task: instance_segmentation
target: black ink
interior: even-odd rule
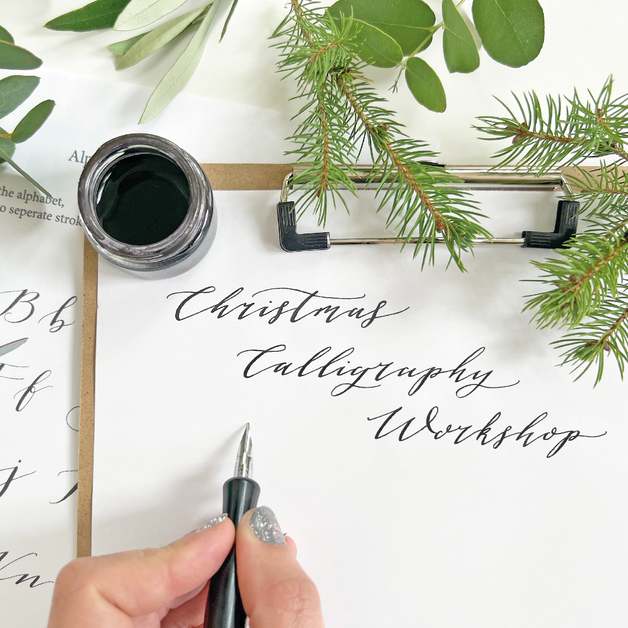
[[[35,588],[47,584],[53,584],[53,581],[45,581],[39,582],[41,575],[30,575],[27,573],[22,573],[9,576],[0,575],[0,581],[5,581],[15,579],[15,585],[23,584],[28,582],[28,586],[31,588]],[[30,556],[38,557],[38,553],[31,552],[12,560],[2,566],[2,561],[8,556],[9,552],[7,551],[0,551],[0,573],[10,566]]]
[[[50,322],[50,333],[56,333],[64,327],[73,325],[75,321],[67,322],[61,317],[65,310],[70,308],[77,303],[78,300],[76,296],[72,296],[64,302],[62,306],[59,309],[49,313],[40,318],[38,322],[42,322],[46,318],[52,316],[52,320]]]
[[[78,434],[79,430],[79,429],[74,427],[71,425],[69,420],[71,413],[75,411],[80,409],[80,406],[74,406],[74,407],[70,409],[66,415],[65,421],[67,426],[73,431],[77,432]]]
[[[49,378],[52,373],[50,370],[46,370],[36,377],[31,384],[14,395],[14,398],[22,393],[15,409],[19,412],[23,411],[28,404],[29,404],[36,393],[48,388],[52,388],[52,385],[37,387],[37,386]]]
[[[8,467],[0,470],[0,498],[5,494],[13,482],[28,476],[33,475],[36,471],[20,474],[22,475],[17,475],[19,466],[19,464],[23,461],[19,460],[17,465],[13,467]],[[3,477],[7,478],[3,481],[1,481]],[[3,473],[5,472],[10,472],[7,474]]]
[[[5,374],[5,369],[12,369],[29,368],[26,366],[9,364],[0,362],[0,379],[7,379],[16,381],[20,381],[24,380],[24,377],[13,377],[9,375]]]
[[[351,347],[341,350],[321,364],[322,358],[334,350],[329,346],[319,350],[304,361],[284,361],[267,364],[265,359],[272,354],[284,352],[288,349],[285,344],[278,344],[265,349],[248,349],[238,352],[238,356],[249,353],[255,354],[243,370],[243,377],[249,378],[268,372],[285,376],[296,374],[299,377],[315,375],[320,378],[332,376],[348,380],[334,386],[330,394],[335,397],[346,393],[353,389],[371,389],[380,387],[382,381],[392,376],[417,380],[410,387],[407,394],[412,396],[422,389],[428,380],[438,377],[446,378],[459,385],[454,392],[458,398],[466,398],[480,389],[493,390],[512,387],[518,385],[519,381],[507,384],[491,386],[486,383],[493,374],[492,369],[484,372],[478,370],[467,375],[465,367],[485,351],[484,347],[477,349],[455,367],[450,369],[433,366],[420,370],[416,367],[405,366],[394,369],[394,362],[380,362],[376,365],[364,366],[351,364],[348,358],[354,354],[355,348]]]
[[[255,292],[250,296],[254,299],[267,293],[287,293],[288,299],[276,306],[270,298],[264,305],[252,300],[236,300],[244,291],[243,287],[237,288],[216,302],[212,296],[212,302],[204,307],[198,307],[198,303],[208,303],[206,297],[213,295],[216,291],[216,286],[208,286],[196,291],[184,291],[168,294],[167,298],[179,295],[185,295],[175,310],[175,320],[182,321],[201,314],[215,315],[217,319],[233,315],[238,321],[254,316],[265,319],[269,325],[283,319],[291,323],[298,323],[309,317],[322,318],[326,324],[330,324],[343,317],[360,321],[360,328],[367,328],[377,320],[397,315],[406,312],[409,308],[393,312],[383,313],[388,301],[381,300],[371,310],[363,307],[344,308],[337,302],[358,301],[366,298],[366,295],[350,297],[327,296],[319,294],[318,289],[312,292],[290,287],[272,287]],[[298,295],[298,300],[293,303],[289,298]],[[326,301],[331,302],[320,306],[316,304]]]
[[[0,295],[18,293],[18,295],[4,310],[0,312],[0,317],[4,317],[7,322],[16,324],[24,322],[30,318],[35,313],[35,307],[32,303],[40,297],[39,292],[31,292],[26,289],[24,290],[16,290],[0,292]],[[11,313],[17,317],[14,319],[10,318]],[[19,314],[12,310],[19,310]],[[23,306],[27,309],[23,312]]]
[[[67,499],[77,491],[78,487],[78,482],[76,482],[72,488],[60,499],[57,501],[52,501],[48,503],[55,505],[61,503]],[[67,471],[62,471],[58,473],[57,477],[58,477],[65,473],[78,473],[78,470],[65,470]]]
[[[114,160],[107,168],[107,176],[101,184],[96,206],[96,213],[105,232],[120,242],[132,245],[149,245],[164,240],[174,233],[183,222],[188,211],[190,202],[190,184],[180,166],[166,157],[158,154],[147,153],[126,154],[124,159]]]
[[[449,435],[457,435],[450,442],[455,446],[469,440],[473,440],[483,446],[490,445],[492,449],[496,450],[508,439],[513,439],[525,448],[539,441],[546,442],[553,441],[551,449],[546,453],[546,458],[551,458],[561,451],[567,444],[580,438],[591,439],[604,437],[608,432],[592,435],[584,434],[576,429],[567,429],[560,431],[556,426],[544,432],[542,427],[537,432],[532,431],[549,417],[548,412],[542,412],[526,425],[522,430],[518,431],[511,425],[507,425],[497,433],[493,432],[502,416],[501,412],[495,413],[480,429],[474,429],[473,425],[459,425],[455,427],[451,423],[440,429],[436,425],[439,410],[438,406],[433,406],[428,412],[422,423],[414,416],[408,419],[402,419],[399,415],[403,410],[403,406],[373,417],[367,417],[367,421],[382,421],[373,437],[378,440],[399,431],[398,442],[403,442],[421,433],[429,434],[434,440],[440,440]],[[416,420],[420,427],[410,435],[406,433]]]

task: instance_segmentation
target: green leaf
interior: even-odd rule
[[[238,3],[238,0],[233,0],[231,7],[222,29],[219,41],[219,43],[221,42],[223,38],[226,33],[227,29],[232,17],[236,7]]]
[[[137,28],[143,28],[167,15],[180,7],[187,0],[131,0],[126,8],[120,14],[112,28],[117,31],[131,31]]]
[[[403,57],[402,51],[398,43],[391,37],[379,29],[371,25],[356,19],[353,20],[354,27],[359,28],[359,38],[360,42],[358,53],[362,60],[369,64],[377,67],[386,68],[394,67],[402,61]]]
[[[330,14],[337,19],[341,13],[348,19],[353,14],[354,18],[365,22],[379,29],[394,39],[401,48],[404,56],[410,55],[419,48],[424,49],[431,43],[432,29],[435,23],[435,15],[431,8],[421,0],[340,0],[330,7]]]
[[[0,80],[0,95],[4,99],[0,106],[0,119],[14,110],[26,100],[33,92],[38,85],[40,80],[38,77],[30,76],[13,75]]]
[[[116,42],[107,46],[107,50],[108,50],[114,54],[120,56],[124,55],[132,46],[148,34],[149,33],[144,33],[122,41]]]
[[[0,356],[3,356],[16,349],[23,345],[28,339],[24,338],[19,340],[8,343],[4,345],[0,346]]]
[[[0,68],[5,69],[9,69],[28,70],[37,68],[42,64],[42,60],[37,57],[25,49],[8,42],[0,41]]]
[[[443,44],[444,56],[449,72],[471,73],[478,68],[480,61],[478,52],[473,35],[469,27],[458,11],[453,0],[443,0],[442,7],[444,26]]]
[[[437,112],[443,112],[446,108],[446,97],[442,83],[434,71],[423,59],[417,57],[413,57],[408,60],[405,74],[406,82],[412,94],[417,101],[428,109]]]
[[[134,65],[165,45],[181,33],[198,17],[206,10],[206,6],[200,8],[173,19],[146,34],[125,53],[119,60],[117,65],[117,69],[124,69]]]
[[[6,161],[6,157],[12,157],[15,151],[15,144],[10,138],[0,137],[0,164]],[[0,134],[8,134],[4,129],[0,127]]]
[[[200,61],[209,32],[217,13],[221,0],[215,0],[187,47],[160,81],[148,101],[139,122],[144,123],[154,118],[185,85],[194,72]]]
[[[483,44],[488,54],[498,62],[511,67],[520,67],[527,64],[538,56],[544,42],[544,14],[538,0],[474,0],[472,9],[474,22]]]
[[[12,141],[17,144],[25,141],[34,135],[44,123],[51,113],[56,103],[51,100],[46,100],[37,105],[26,114],[18,124],[11,136]]]
[[[0,25],[0,41],[4,41],[10,43],[14,43],[14,40],[10,33],[4,28]]]
[[[45,195],[51,197],[52,195],[44,188],[38,183],[27,173],[11,159],[9,153],[4,150],[2,145],[0,142],[0,160],[4,161],[10,165],[20,174]]]
[[[62,15],[46,23],[45,27],[52,30],[81,32],[95,30],[110,28],[115,24],[116,20],[125,7],[129,4],[130,0],[97,0],[79,9]]]

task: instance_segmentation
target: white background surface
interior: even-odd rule
[[[526,509],[526,500],[513,504],[511,512],[495,511],[490,530],[481,529],[483,518],[471,521],[463,541],[457,535],[460,504],[477,507],[477,495],[485,495],[487,512],[493,513],[491,481],[502,473],[500,452],[485,463],[482,450],[472,453],[480,489],[459,485],[460,468],[449,465],[449,453],[423,471],[432,478],[441,478],[439,485],[421,486],[421,497],[443,509],[445,516],[400,520],[385,491],[368,510],[355,514],[360,526],[367,525],[372,539],[381,530],[392,546],[373,548],[375,561],[406,553],[408,536],[429,541],[412,546],[413,565],[430,565],[402,588],[390,587],[388,574],[374,574],[373,604],[357,612],[386,622],[388,609],[439,582],[442,588],[435,598],[461,614],[458,618],[439,622],[430,601],[422,603],[411,618],[399,615],[411,623],[425,610],[432,626],[490,626],[483,613],[501,607],[494,586],[507,588],[512,614],[507,626],[624,626],[628,613],[620,601],[625,582],[625,543],[617,552],[597,536],[583,542],[576,530],[609,528],[608,540],[619,538],[625,519],[620,481],[626,465],[610,454],[554,467],[550,481],[540,475],[519,474],[516,492],[533,500],[539,494],[527,483],[532,476],[551,512],[559,512],[560,518],[549,521],[538,508]],[[496,145],[478,140],[472,127],[476,116],[501,112],[492,95],[508,100],[510,91],[571,94],[573,87],[597,93],[609,74],[615,75],[617,95],[628,91],[628,76],[625,71],[625,3],[618,0],[597,2],[545,0],[546,42],[539,58],[525,68],[515,70],[498,65],[481,52],[481,70],[467,76],[446,74],[438,35],[425,57],[442,77],[449,103],[446,114],[434,114],[416,106],[403,85],[398,94],[386,93],[412,135],[428,140],[447,163],[487,163]],[[59,33],[40,28],[44,22],[81,5],[75,0],[17,2],[0,0],[0,23],[14,35],[16,42],[44,59],[44,70],[57,70],[77,76],[74,92],[66,87],[53,97],[72,115],[55,114],[37,137],[19,149],[22,163],[71,184],[79,175],[66,175],[45,149],[61,132],[68,135],[66,146],[94,145],[128,130],[167,131],[171,137],[187,148],[202,127],[222,121],[203,112],[221,110],[182,101],[151,126],[138,129],[134,126],[149,92],[107,88],[89,81],[90,77],[153,87],[168,66],[150,60],[118,73],[105,46],[128,35],[111,33]],[[184,91],[200,96],[274,110],[286,129],[297,104],[289,102],[293,86],[273,72],[277,52],[269,48],[267,39],[284,14],[283,0],[241,0],[224,41],[218,44],[214,33],[203,62]],[[49,556],[47,575],[69,558],[75,537],[69,499],[66,511],[53,520],[48,506],[39,509],[8,502],[9,493],[0,501],[1,545],[18,554],[36,550]],[[276,481],[278,470],[266,467],[263,487],[271,505],[283,516],[284,526],[300,542],[301,554],[328,600],[338,599],[325,573],[325,561],[318,561],[312,513],[320,514],[323,504],[305,504],[293,510],[291,498]],[[44,588],[23,592],[11,581],[0,581],[0,623],[11,628],[32,628],[44,624],[49,597]],[[194,155],[201,161],[280,161],[283,135],[278,135],[276,144],[264,146],[238,134],[235,141],[200,144]],[[226,426],[211,474],[213,484],[192,483],[191,490],[203,486],[209,511],[225,473],[230,470],[237,431],[235,422]],[[519,539],[501,535],[501,523],[526,522],[534,548],[519,575],[501,572],[510,557],[521,557]],[[0,253],[0,291],[28,277],[18,254],[37,247],[3,247]],[[188,521],[166,522],[156,537],[146,538],[143,524],[138,524],[137,535],[123,539],[105,533],[103,548],[159,542],[187,529]],[[353,526],[339,527],[332,517],[324,520],[321,535],[338,538],[321,555],[334,564],[343,551],[342,537],[352,534]],[[330,627],[360,625],[341,598],[329,606]],[[598,412],[602,388],[587,394],[572,407],[581,420]],[[262,420],[258,469],[268,458],[263,443],[277,427],[268,416]],[[477,561],[485,565],[485,586],[480,593],[467,581]],[[43,467],[54,467],[41,437],[27,442],[41,457]],[[70,429],[60,446],[71,469],[76,439]],[[372,70],[372,75],[384,92],[393,82],[395,71]],[[67,399],[76,398],[78,373],[76,369],[67,382]],[[115,518],[126,523],[134,520],[123,499]],[[606,414],[620,413],[613,396],[603,398]],[[579,491],[592,495],[598,486],[597,502],[576,503]],[[545,548],[553,561],[549,568],[540,571],[538,559]],[[487,303],[475,295],[473,310],[479,318]],[[44,98],[54,91],[43,82],[33,98]],[[71,362],[79,354],[75,343],[62,350]],[[476,558],[467,553],[463,560],[457,546],[462,544],[475,548]],[[156,516],[160,511],[158,502],[149,502],[143,512]],[[399,470],[414,470],[415,460],[398,460]],[[582,573],[577,587],[562,576]],[[68,284],[76,287],[81,277],[73,269]],[[566,383],[568,374],[551,369],[551,375]],[[433,542],[434,535],[454,540],[439,546]],[[292,444],[297,435],[285,428],[286,444]],[[545,346],[546,336],[531,335],[540,348]],[[10,439],[29,438],[11,427]],[[368,566],[371,554],[366,550],[359,571]],[[194,107],[194,115],[177,115],[181,108]],[[487,535],[483,545],[472,545],[478,534]],[[572,519],[583,527],[564,530]],[[351,440],[358,432],[352,427],[344,435]],[[617,465],[617,473],[609,480],[609,466]],[[205,449],[197,454],[199,461],[210,457]],[[104,528],[116,531],[115,525],[105,519]],[[375,472],[365,474],[368,482],[376,481]],[[347,448],[338,446],[337,456],[345,455]],[[2,168],[0,184],[10,175]],[[494,530],[495,546],[486,540]],[[581,573],[582,565],[592,566],[592,571]],[[591,585],[599,597],[590,599]],[[521,333],[533,332],[524,324]]]

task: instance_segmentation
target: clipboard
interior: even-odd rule
[[[91,556],[92,543],[92,507],[95,395],[95,376],[98,270],[98,255],[85,237],[83,264],[83,301],[80,400],[79,457],[77,520],[77,557]],[[278,219],[281,235],[281,215],[279,206],[285,203],[283,197],[287,181],[294,171],[293,166],[276,164],[201,164],[215,191],[277,190],[282,192],[282,199],[278,205]],[[563,179],[577,176],[576,168],[565,168],[560,171]],[[326,245],[316,248],[328,248],[329,234],[324,233]],[[375,244],[374,240],[353,243]],[[538,233],[545,238],[552,234]],[[521,244],[519,240],[508,242]],[[543,248],[555,248],[544,244]],[[291,224],[295,231],[297,225]],[[389,243],[398,241],[393,238]],[[557,219],[558,230],[559,212]]]
[[[91,556],[92,543],[92,507],[93,461],[95,405],[95,375],[98,269],[98,254],[84,238],[82,336],[80,398],[78,498],[77,511],[77,557]],[[292,171],[292,167],[275,164],[200,164],[210,180],[213,190],[281,190],[285,178]]]

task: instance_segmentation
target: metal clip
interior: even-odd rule
[[[331,239],[329,232],[322,232],[299,234],[297,230],[294,202],[286,200],[295,177],[303,172],[306,166],[295,166],[292,172],[285,178],[281,192],[281,199],[277,206],[277,215],[280,247],[287,252],[329,249],[331,245],[396,244],[403,242],[410,244],[420,243],[418,238],[355,238]],[[462,181],[460,187],[478,190],[523,191],[569,191],[569,186],[561,171],[552,171],[539,176],[528,173],[522,173],[513,168],[506,168],[491,170],[476,166],[451,166],[447,170]],[[554,232],[522,231],[522,238],[474,238],[474,244],[517,244],[523,247],[536,248],[564,248],[565,243],[576,233],[579,209],[579,203],[574,201],[558,200]],[[358,189],[373,189],[380,186],[381,180],[372,180],[370,167],[356,167],[355,174],[352,178]],[[444,238],[435,238],[436,243],[444,243]]]

